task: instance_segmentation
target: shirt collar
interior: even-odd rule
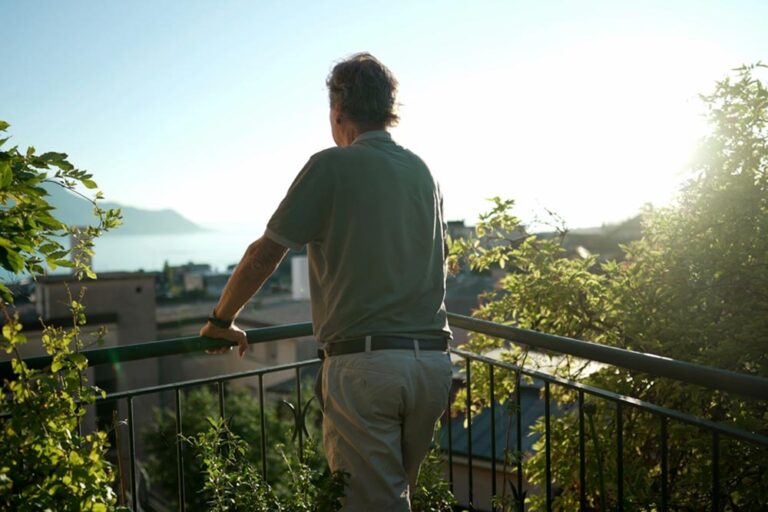
[[[363,133],[357,136],[352,143],[353,144],[361,141],[368,140],[392,140],[390,133],[385,130],[371,130]]]

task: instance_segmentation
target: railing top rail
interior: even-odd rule
[[[580,340],[513,327],[456,314],[449,313],[448,317],[451,326],[506,339],[538,349],[561,353],[667,378],[768,401],[768,379],[663,357]],[[128,345],[87,350],[83,352],[91,365],[130,361],[172,355],[199,352],[233,345],[226,341],[193,336]],[[282,339],[308,336],[312,335],[312,324],[307,322],[246,330],[248,344],[268,342]],[[31,367],[43,367],[50,364],[50,357],[42,356],[24,360]],[[10,362],[0,362],[0,378],[8,378],[12,375]]]
[[[197,336],[192,336],[109,347],[85,350],[81,353],[87,357],[89,366],[111,363],[132,361],[174,355],[203,352],[207,350],[233,346],[232,342]],[[250,329],[246,331],[247,339],[249,344],[260,343],[284,339],[308,336],[312,334],[312,326],[310,322]],[[23,359],[30,368],[41,368],[51,364],[51,356],[39,356]],[[5,378],[11,375],[11,362],[0,362],[0,378]]]
[[[534,348],[570,355],[627,369],[729,392],[762,400],[768,400],[768,379],[655,355],[544,333],[496,323],[465,316],[449,313],[448,317],[451,326],[510,340]]]

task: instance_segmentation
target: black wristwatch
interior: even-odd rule
[[[226,320],[221,319],[216,316],[215,308],[207,319],[208,322],[217,327],[224,329],[228,329],[234,324],[234,319]]]

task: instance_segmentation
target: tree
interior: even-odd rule
[[[474,270],[498,265],[510,271],[473,315],[484,319],[761,376],[768,376],[768,167],[768,90],[755,75],[766,67],[759,64],[740,68],[735,75],[718,82],[712,94],[703,96],[712,130],[702,141],[689,178],[672,207],[645,210],[642,239],[623,247],[624,261],[599,264],[596,258],[566,259],[561,240],[530,237],[519,243],[504,238],[520,222],[510,212],[513,202],[495,198],[493,210],[482,216],[474,237],[452,243],[452,259],[467,261]],[[582,378],[584,364],[566,356],[559,363],[556,373],[619,393],[765,434],[767,404],[611,367]],[[660,493],[659,419],[629,407],[624,411],[625,499],[630,508],[653,509]],[[670,422],[669,483],[675,508],[699,510],[711,504],[711,437],[692,427]],[[723,440],[721,466],[723,501],[731,510],[756,510],[768,503],[768,453],[750,444]],[[587,436],[588,502],[597,509],[616,506],[615,408],[603,401],[588,401],[588,415],[596,430]],[[578,421],[573,393],[553,385],[553,396],[562,405],[563,415],[552,421],[553,479],[560,492],[554,503],[557,510],[572,510],[578,506]],[[544,472],[543,442],[526,464],[528,480],[543,487]],[[480,352],[504,345],[503,341],[475,334],[468,346]],[[473,371],[473,397],[486,397],[488,381],[480,367]],[[504,357],[521,363],[527,352],[513,345]],[[543,508],[542,497],[529,497],[532,510]],[[509,378],[500,384],[511,394],[515,383]],[[600,476],[605,480],[605,492],[600,494]],[[476,409],[486,405],[478,398]]]
[[[43,346],[52,359],[52,365],[42,370],[30,369],[19,356],[19,346],[27,342],[17,315],[10,309],[14,298],[6,283],[0,283],[1,307],[4,318],[0,347],[12,356],[13,380],[2,382],[0,402],[0,510],[28,510],[95,511],[113,509],[117,498],[111,488],[114,477],[112,467],[105,458],[107,441],[105,432],[79,433],[78,425],[87,405],[92,404],[102,392],[97,388],[87,385],[83,372],[88,360],[79,352],[83,346],[81,328],[87,322],[80,299],[71,301],[73,324],[70,330],[46,325],[42,338]],[[97,188],[91,175],[74,167],[63,153],[48,152],[38,156],[30,146],[23,154],[15,147],[0,151],[0,267],[13,274],[39,275],[58,266],[72,267],[79,277],[96,277],[82,256],[92,254],[92,238],[119,224],[119,210],[101,210],[92,200],[97,223],[82,230],[60,223],[46,198],[48,194],[41,184],[48,183],[74,191],[79,183],[89,189]],[[64,235],[80,233],[72,262],[67,259],[70,251],[59,242]],[[0,120],[0,134],[10,125]],[[9,140],[0,138],[0,148]]]

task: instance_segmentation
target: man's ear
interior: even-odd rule
[[[332,114],[335,124],[339,125],[343,122],[343,117],[341,111],[337,108],[332,106],[331,111],[332,109]]]

